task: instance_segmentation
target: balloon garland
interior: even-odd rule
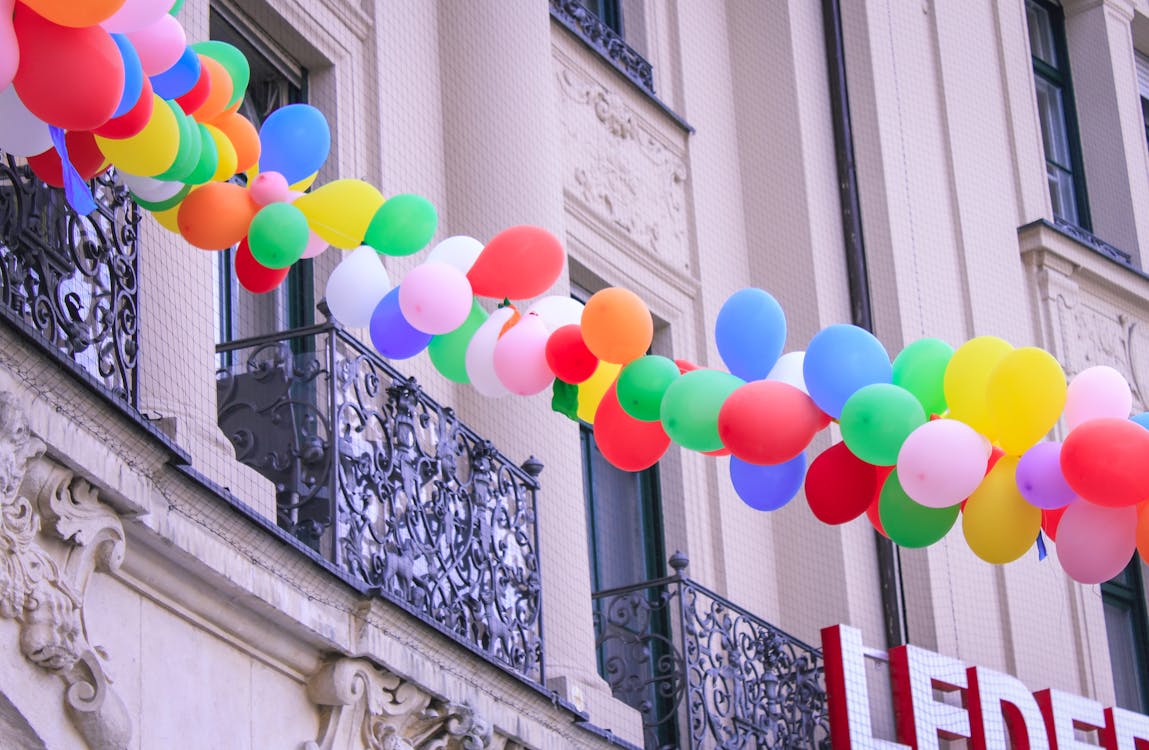
[[[236,278],[252,293],[268,293],[282,282],[293,264],[335,247],[349,251],[330,276],[325,296],[337,320],[367,329],[382,356],[401,360],[427,350],[434,366],[447,380],[470,384],[483,396],[532,395],[554,387],[554,409],[595,425],[595,442],[606,459],[623,470],[640,471],[658,462],[672,443],[709,455],[729,455],[731,484],[748,506],[765,511],[781,508],[804,489],[811,512],[825,524],[842,524],[865,514],[879,531],[904,547],[925,547],[942,539],[961,518],[963,534],[973,553],[996,565],[1016,560],[1048,534],[1068,575],[1091,584],[1116,576],[1137,550],[1149,557],[1149,413],[1129,417],[1133,396],[1122,374],[1108,367],[1092,367],[1069,381],[1049,353],[982,335],[954,349],[938,339],[915,340],[892,359],[874,335],[851,325],[832,325],[815,334],[804,351],[786,352],[786,316],[777,301],[762,289],[741,289],[722,305],[713,332],[727,372],[647,354],[653,335],[653,317],[640,297],[620,287],[601,290],[583,305],[562,295],[542,297],[523,313],[508,301],[540,297],[556,282],[565,266],[565,252],[555,236],[532,225],[508,228],[486,243],[462,235],[442,241],[395,287],[379,256],[408,256],[426,247],[438,227],[436,208],[419,195],[385,196],[366,182],[344,178],[310,189],[331,148],[331,133],[322,112],[305,104],[281,107],[257,128],[239,112],[251,71],[238,49],[219,41],[189,44],[176,16],[183,0],[0,0],[0,149],[25,159],[40,180],[66,190],[69,203],[84,214],[96,207],[86,182],[112,166],[135,200],[163,226],[205,251],[235,247]],[[834,420],[844,438],[807,462],[809,444]],[[1063,419],[1064,442],[1044,440]],[[489,313],[478,297],[505,301]]]

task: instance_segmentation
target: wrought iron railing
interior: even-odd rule
[[[789,635],[683,575],[687,560],[680,554],[670,559],[674,575],[640,584],[603,591],[594,595],[596,631],[601,671],[616,697],[637,709],[643,715],[646,750],[709,750],[819,749],[830,747],[821,652]]]
[[[377,593],[531,681],[542,684],[541,592],[535,507],[541,463],[531,458],[520,468],[445,408],[427,396],[413,378],[406,377],[333,321],[307,328],[219,345],[217,380],[218,423],[236,450],[237,459],[268,477],[276,487],[279,525]]]
[[[88,216],[78,215],[67,203],[63,190],[51,188],[41,181],[22,160],[0,152],[0,315],[40,340],[60,357],[75,364],[109,393],[135,407],[137,403],[138,307],[137,237],[139,213],[127,190],[106,173],[90,183],[98,208]]]
[[[645,93],[654,97],[654,89],[652,65],[635,50],[613,29],[579,0],[550,0],[551,15],[598,53]]]

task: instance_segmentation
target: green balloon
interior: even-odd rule
[[[622,369],[617,382],[617,393],[621,407],[630,416],[638,420],[650,422],[657,421],[661,418],[661,404],[666,390],[680,375],[678,367],[671,359],[662,356],[648,355],[632,361]]]
[[[924,338],[913,342],[903,349],[893,362],[892,382],[910,392],[916,397],[928,414],[943,414],[947,408],[943,385],[946,368],[955,350],[945,342],[935,338]]]
[[[171,197],[161,201],[147,201],[140,198],[134,193],[131,194],[134,201],[142,208],[154,213],[170,209],[176,206],[187,196],[191,189],[190,185],[184,185],[177,193]]]
[[[279,202],[262,207],[252,220],[248,230],[248,245],[255,260],[267,268],[276,269],[287,268],[299,259],[306,249],[310,234],[310,230],[307,218],[299,209],[289,203]]]
[[[185,114],[177,102],[168,100],[167,103],[172,110],[176,117],[179,131],[179,147],[175,161],[168,169],[155,177],[155,179],[165,181],[177,181],[184,182],[195,169],[201,158],[203,143],[196,121]]]
[[[183,181],[192,185],[204,184],[211,181],[218,167],[218,151],[215,141],[203,124],[196,123],[201,141],[201,152],[198,162],[193,170]]]
[[[176,0],[176,1],[172,8],[169,10],[169,14],[174,17],[178,15],[182,8],[186,0]]]
[[[190,45],[193,51],[211,58],[220,63],[228,73],[233,83],[233,93],[228,103],[228,108],[234,105],[244,97],[250,80],[250,66],[246,57],[233,45],[220,41],[212,40],[194,43]]]
[[[436,209],[429,201],[421,196],[412,194],[399,194],[385,201],[375,214],[367,229],[364,242],[383,254],[393,256],[405,256],[417,252],[428,244],[436,231],[438,218]]]
[[[428,346],[428,353],[433,364],[440,374],[449,380],[465,384],[470,382],[465,365],[465,360],[467,348],[476,331],[490,316],[480,305],[478,300],[474,300],[471,311],[462,325],[447,334],[434,336]]]
[[[718,415],[722,405],[730,394],[745,383],[742,379],[722,371],[707,369],[699,369],[685,373],[673,381],[666,390],[661,402],[660,413],[663,428],[674,442],[688,449],[703,452],[719,450],[723,445],[718,433]]]
[[[865,462],[879,466],[892,466],[896,464],[899,450],[906,439],[916,429],[928,420],[921,405],[909,391],[891,384],[879,383],[863,387],[850,396],[843,407],[839,421],[844,442],[852,453]]]
[[[900,546],[910,548],[926,547],[942,539],[953,526],[960,512],[960,505],[943,508],[932,508],[918,504],[907,495],[901,485],[895,469],[887,478],[879,496],[879,514],[882,526],[890,539]]]

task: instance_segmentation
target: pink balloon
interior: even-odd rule
[[[13,15],[15,0],[0,0],[0,90],[4,89],[11,84],[19,65],[19,50],[18,43],[13,26]]]
[[[312,230],[307,245],[300,259],[308,259],[316,257],[328,249],[329,244]]]
[[[157,21],[173,7],[175,0],[127,0],[119,10],[100,24],[107,31],[115,33],[127,33],[139,31],[149,26]]]
[[[127,35],[140,58],[144,74],[148,76],[153,76],[168,70],[180,59],[187,45],[186,34],[182,25],[176,18],[165,13],[158,20],[143,28]]]
[[[1108,417],[1128,419],[1132,408],[1132,396],[1130,387],[1125,377],[1116,369],[1106,366],[1096,366],[1084,370],[1075,376],[1069,384],[1064,412],[1067,428],[1071,430],[1083,422],[1094,419]]]
[[[448,333],[459,327],[467,318],[472,308],[473,296],[470,284],[465,275],[455,267],[441,262],[425,262],[409,272],[400,284],[399,303],[404,316],[413,327],[423,332],[438,335]]]
[[[956,505],[969,496],[980,484],[986,472],[986,465],[992,449],[989,441],[965,423],[949,419],[937,419],[924,424],[913,431],[903,444],[898,454],[897,465],[898,478],[907,495],[917,503],[932,508],[944,508]]]
[[[545,324],[537,314],[528,314],[498,340],[494,350],[494,364],[496,374],[505,387],[513,393],[520,395],[531,395],[541,392],[551,384],[555,376],[547,364],[545,350],[549,334]]]
[[[290,192],[288,183],[285,176],[278,172],[270,171],[258,174],[251,182],[248,188],[249,194],[254,203],[262,206],[273,203],[286,201],[289,197]]]
[[[1057,529],[1056,547],[1058,558],[1065,572],[1076,581],[1087,584],[1101,583],[1115,577],[1128,564],[1135,550],[1136,538],[1137,508],[1133,506],[1114,508],[1099,506],[1079,499],[1067,507]]]

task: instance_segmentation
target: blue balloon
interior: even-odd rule
[[[280,172],[291,184],[301,181],[318,171],[327,159],[331,145],[331,135],[328,123],[321,111],[309,105],[295,104],[282,107],[267,117],[259,131],[261,146],[259,165],[260,172]]]
[[[806,468],[806,457],[802,452],[798,456],[784,463],[775,465],[757,465],[746,462],[734,456],[730,460],[730,475],[732,483],[739,497],[750,507],[762,511],[776,510],[786,505],[802,489]]]
[[[372,344],[381,355],[390,359],[402,360],[415,356],[426,348],[432,339],[432,335],[419,331],[409,324],[401,312],[399,304],[399,287],[397,285],[382,299],[373,312],[369,325]]]
[[[116,43],[123,61],[125,73],[123,94],[116,110],[112,115],[112,119],[122,116],[132,109],[139,100],[143,89],[144,74],[141,61],[133,45],[125,35],[119,34],[111,34],[112,38]]]
[[[1137,414],[1130,417],[1131,420],[1145,428],[1149,429],[1149,412],[1143,412],[1138,414]]]
[[[198,81],[201,73],[201,63],[195,51],[189,46],[185,50],[177,62],[167,70],[150,78],[154,93],[166,100],[176,99],[191,91]]]
[[[890,357],[881,342],[865,329],[851,325],[840,324],[827,327],[814,336],[807,347],[803,367],[803,374],[809,394],[819,408],[833,418],[839,418],[844,404],[854,392],[867,385],[892,382],[892,367]]]
[[[715,325],[716,344],[722,358],[731,373],[747,381],[765,379],[782,352],[787,334],[785,314],[781,306],[773,296],[763,290],[755,288],[745,288],[731,295],[723,305],[718,315]]]

